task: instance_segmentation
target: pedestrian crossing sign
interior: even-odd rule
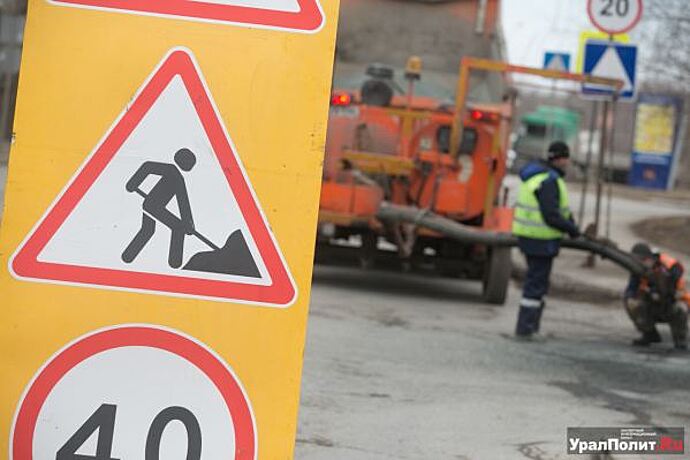
[[[544,59],[543,68],[548,70],[552,70],[562,72],[569,72],[570,68],[570,63],[571,57],[569,53],[555,52],[545,52]]]
[[[591,76],[618,79],[624,82],[618,97],[622,100],[629,100],[634,98],[635,92],[637,47],[633,45],[600,40],[588,40],[585,46],[583,73]],[[582,90],[583,94],[593,96],[612,96],[612,91],[610,87],[592,84],[584,84]]]
[[[11,271],[16,278],[52,283],[81,285],[283,307],[291,305],[296,296],[295,284],[233,145],[193,56],[189,49],[175,48],[166,55],[119,118],[115,122],[9,261]]]

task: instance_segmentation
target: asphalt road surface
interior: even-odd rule
[[[575,459],[565,454],[567,426],[690,426],[690,356],[670,351],[668,327],[660,327],[666,343],[649,350],[635,350],[629,344],[636,334],[620,306],[587,304],[551,299],[541,327],[549,339],[544,343],[519,343],[509,338],[514,328],[519,290],[512,286],[506,307],[487,306],[480,301],[478,283],[424,276],[319,265],[315,270],[295,459],[366,460],[393,459]]]

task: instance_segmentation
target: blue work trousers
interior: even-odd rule
[[[544,298],[548,291],[549,287],[549,281],[554,257],[548,256],[534,256],[526,254],[527,266],[527,271],[524,283],[522,299],[521,298],[516,331],[516,335],[530,335],[539,331],[541,318],[545,303]]]

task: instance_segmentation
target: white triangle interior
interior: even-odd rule
[[[548,64],[547,68],[550,70],[565,72],[569,71],[568,70],[565,64],[564,57],[561,55],[554,55]]]
[[[298,13],[302,10],[297,0],[191,0],[195,2],[208,3],[229,6],[234,6],[254,8],[277,11]]]
[[[180,76],[175,76],[86,193],[37,257],[40,262],[158,274],[210,280],[229,281],[266,286],[271,285],[271,279],[205,131]],[[257,278],[177,269],[168,266],[168,251],[171,231],[161,223],[157,223],[155,233],[136,259],[130,265],[122,261],[122,253],[141,226],[143,197],[125,191],[125,184],[145,161],[173,164],[174,153],[181,148],[189,148],[196,156],[196,165],[191,171],[183,173],[196,229],[219,247],[224,246],[229,236],[237,230],[241,231],[261,276]],[[209,247],[193,236],[185,236],[184,263],[199,252],[210,251]],[[145,192],[154,185],[150,177],[142,186]],[[168,209],[175,213],[180,211],[172,204]]]
[[[598,61],[592,69],[591,75],[599,77],[619,79],[623,81],[624,83],[622,90],[624,92],[632,90],[633,86],[629,76],[622,62],[619,54],[613,46],[608,46]]]

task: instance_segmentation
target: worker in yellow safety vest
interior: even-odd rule
[[[669,255],[653,251],[646,243],[638,243],[632,247],[632,253],[647,267],[648,271],[644,276],[631,276],[624,297],[624,305],[630,317],[637,328],[642,334],[640,338],[633,340],[633,346],[647,346],[663,341],[656,327],[656,323],[669,323],[675,349],[687,350],[688,320],[688,309],[690,305],[690,293],[686,288],[684,276],[684,268],[681,263]]]
[[[535,161],[528,164],[519,172],[521,181],[513,222],[513,234],[518,237],[518,246],[526,258],[527,271],[520,303],[516,331],[516,338],[529,340],[535,338],[540,328],[541,317],[545,306],[544,298],[548,291],[550,275],[554,258],[559,254],[561,238],[566,234],[573,238],[580,236],[580,230],[573,220],[569,205],[568,193],[564,178],[570,159],[569,147],[564,142],[556,141],[549,146],[547,161]]]

